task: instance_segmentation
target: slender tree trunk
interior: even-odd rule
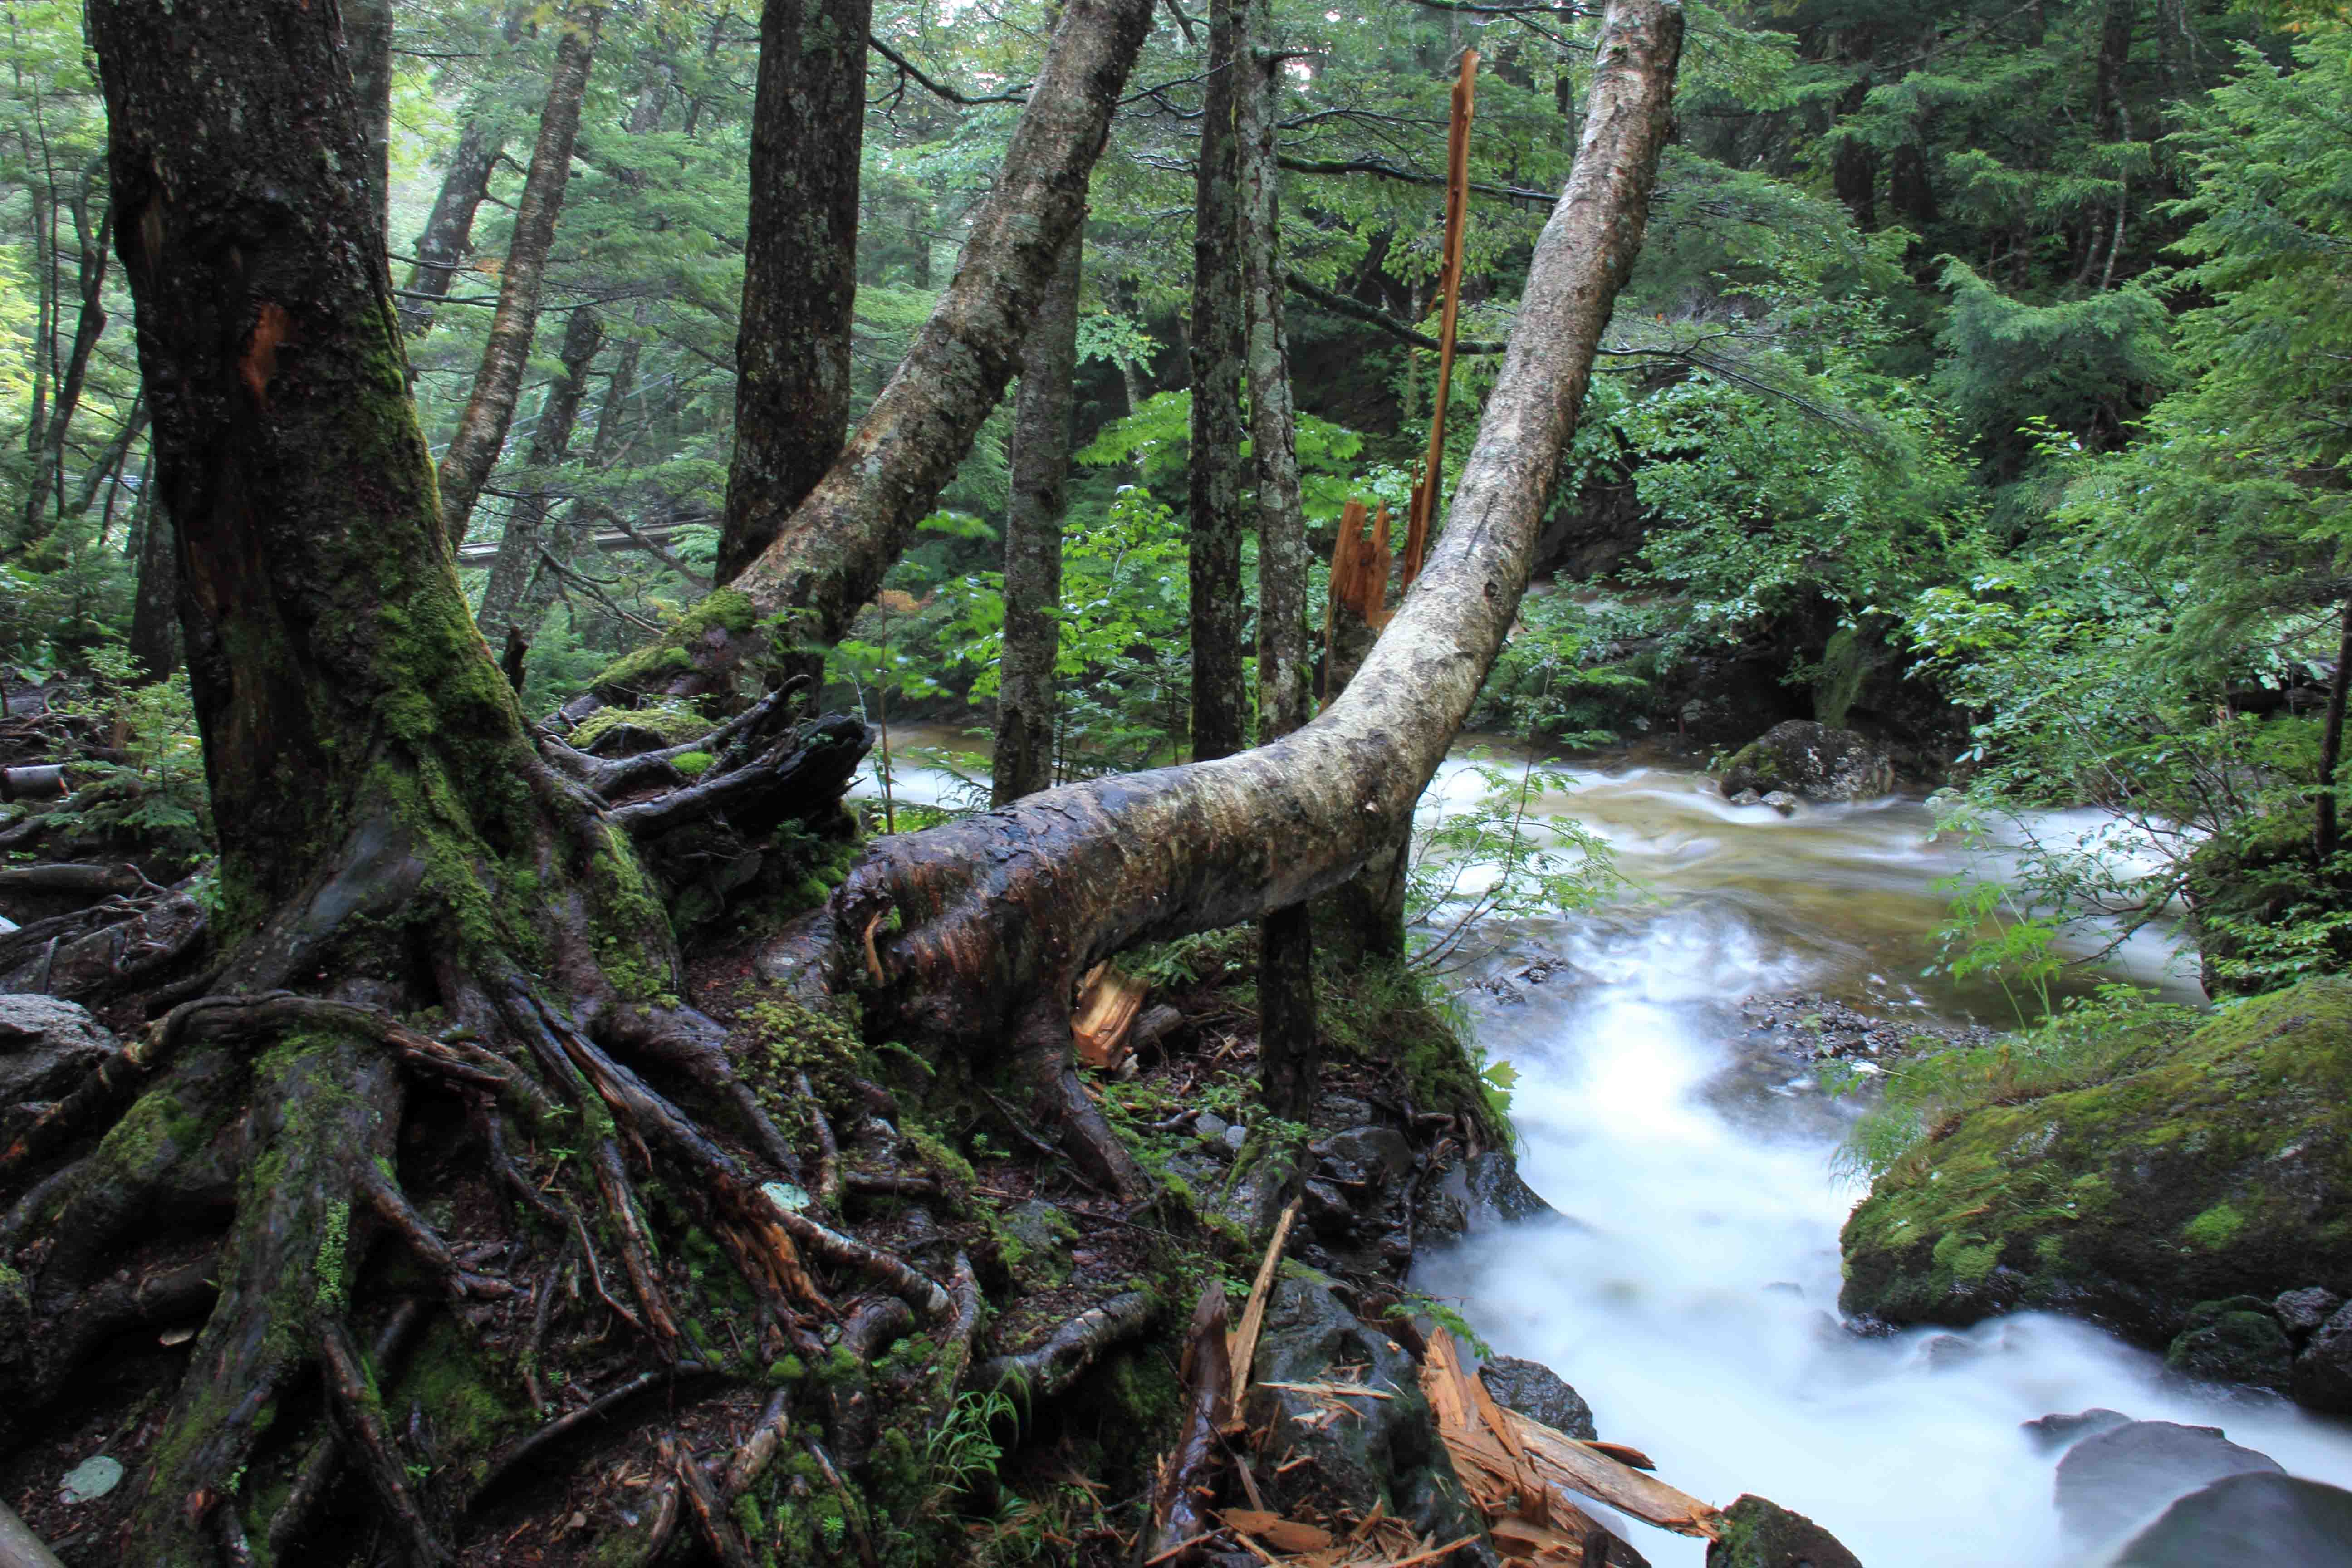
[[[341,9],[349,61],[361,115],[362,133],[365,142],[367,176],[373,197],[375,226],[380,243],[389,237],[389,126],[393,68],[394,14],[391,0],[342,0]]]
[[[1063,786],[996,811],[876,845],[824,909],[763,954],[761,971],[807,994],[886,977],[865,994],[867,1025],[942,1048],[996,1049],[1008,1038],[1040,1104],[1076,1138],[1075,1157],[1117,1180],[1134,1172],[1068,1066],[1070,987],[1088,966],[1131,943],[1259,919],[1341,883],[1404,824],[1462,725],[1517,614],[1606,321],[1640,247],[1660,150],[1667,136],[1684,14],[1667,0],[1612,0],[1600,40],[1582,139],[1567,189],[1536,245],[1508,349],[1443,531],[1415,587],[1347,690],[1307,726],[1267,746],[1218,761]]]
[[[1240,235],[1239,141],[1235,120],[1241,64],[1239,0],[1212,0],[1209,53],[1196,179],[1194,263],[1190,337],[1192,397],[1188,527],[1192,701],[1192,752],[1195,761],[1227,756],[1244,745],[1244,605],[1241,581],[1242,543],[1245,529],[1242,495],[1242,388],[1246,341]]]
[[[570,174],[571,161],[604,7],[588,4],[565,14],[532,159],[516,214],[513,236],[501,277],[499,298],[471,395],[440,464],[437,478],[444,527],[453,543],[462,541],[477,499],[500,457],[520,389],[535,332],[545,268]]]
[[[627,451],[625,405],[635,392],[644,330],[650,314],[647,302],[640,300],[635,313],[635,331],[623,341],[609,374],[586,464],[592,476],[609,471]],[[562,527],[542,531],[541,553],[523,595],[516,619],[524,626],[538,627],[562,588],[562,577],[550,560],[568,567],[579,554],[585,524],[581,521],[583,510],[575,504]]]
[[[1282,78],[1269,0],[1250,0],[1235,63],[1242,223],[1240,232],[1247,310],[1247,362],[1259,548],[1258,691],[1260,743],[1271,742],[1300,728],[1311,717],[1310,645],[1307,618],[1308,552],[1296,447],[1296,418],[1285,326],[1276,148]],[[1313,976],[1314,936],[1311,905],[1302,903],[1268,913],[1260,923],[1260,1075],[1265,1103],[1277,1116],[1303,1122],[1313,1107],[1320,1071]]]
[[[757,622],[788,616],[811,642],[837,641],[880,581],[963,458],[1017,366],[1030,323],[1058,268],[1062,246],[1082,219],[1088,179],[1152,15],[1152,0],[1072,0],[1066,8],[1015,129],[993,192],[976,215],[959,269],[910,350],[824,477],[763,554],[671,634],[665,646],[687,653],[692,668],[672,684],[689,689],[729,680],[745,658],[767,646]],[[650,661],[635,657],[605,674],[607,684],[621,685]]]
[[[537,619],[525,620],[520,613],[529,584],[540,570],[549,504],[546,488],[551,471],[565,460],[591,366],[604,337],[595,311],[583,306],[572,310],[560,352],[561,373],[550,381],[528,457],[530,490],[510,517],[490,570],[478,624],[494,646],[503,646],[510,628],[528,639],[536,628]]]
[[[1062,542],[1069,456],[1084,232],[1073,230],[1054,283],[1042,301],[1026,343],[1013,419],[1003,587],[1004,618],[992,767],[992,805],[999,806],[1053,784]]]
[[[45,418],[37,411],[31,434],[37,467],[26,495],[21,538],[26,545],[46,538],[51,529],[50,503],[56,500],[61,511],[66,444],[86,380],[89,361],[110,319],[102,297],[114,215],[110,202],[104,207],[94,234],[88,222],[86,196],[72,203],[80,253],[78,268],[79,310],[73,342]]]
[[[2352,691],[2352,597],[2343,605],[2338,658],[2331,680],[2317,773],[2314,852],[2324,875],[2340,847],[2336,781],[2341,757],[2347,697]]]
[[[127,648],[139,661],[145,679],[159,680],[172,675],[180,666],[178,550],[175,531],[167,513],[154,502],[154,466],[152,447],[142,466],[136,505],[138,526],[137,582]]]
[[[502,147],[483,119],[476,118],[463,126],[425,228],[415,242],[415,261],[407,275],[406,292],[426,298],[402,298],[398,309],[405,334],[423,336],[434,323],[437,301],[446,296],[457,271],[470,253],[472,226],[478,207],[488,195],[488,184]]]
[[[724,585],[761,553],[839,456],[848,426],[860,163],[871,0],[765,0],[750,157],[751,200],[745,252],[746,273],[738,342],[735,444],[715,577]]]

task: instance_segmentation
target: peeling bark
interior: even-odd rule
[[[1196,170],[1194,260],[1189,343],[1192,392],[1188,518],[1192,757],[1200,762],[1233,754],[1244,745],[1244,620],[1240,563],[1244,525],[1242,492],[1242,385],[1248,344],[1241,247],[1239,80],[1247,69],[1241,52],[1240,0],[1211,0],[1209,49]]]
[[[1066,511],[1083,234],[1074,231],[1027,339],[1013,420],[1003,585],[1004,618],[992,767],[992,805],[1001,806],[1054,784],[1054,756],[1063,522]]]
[[[751,133],[745,281],[738,340],[735,441],[714,580],[725,585],[764,551],[840,454],[848,422],[866,60],[872,0],[766,0],[761,16],[760,58]]]
[[[437,479],[443,527],[452,543],[462,540],[477,500],[501,455],[520,393],[536,329],[545,269],[568,180],[582,108],[603,15],[603,5],[589,3],[565,15],[557,23],[562,30],[531,162],[516,211],[513,235],[500,279],[499,298],[471,394],[439,466]]]

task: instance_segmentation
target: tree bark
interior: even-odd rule
[[[715,579],[726,584],[763,552],[839,456],[848,426],[866,59],[872,0],[765,0],[750,157],[751,201],[745,250],[746,272],[737,349],[736,435]]]
[[[136,591],[127,648],[140,662],[144,678],[154,680],[165,679],[179,668],[177,538],[167,513],[154,503],[152,448],[142,467],[136,506],[140,523]]]
[[[45,420],[37,406],[31,433],[36,466],[26,500],[21,541],[28,545],[47,537],[54,525],[47,508],[54,499],[62,511],[65,446],[86,379],[89,361],[110,319],[102,299],[114,214],[110,201],[93,236],[87,219],[87,192],[72,204],[80,254],[78,268],[79,309],[74,339]]]
[[[2342,609],[2338,659],[2331,679],[2317,772],[2314,850],[2321,872],[2325,876],[2339,847],[2339,835],[2336,777],[2340,764],[2347,698],[2352,692],[2352,598],[2347,598]]]
[[[585,306],[572,310],[560,354],[562,371],[549,384],[528,457],[530,490],[510,516],[491,567],[478,623],[486,637],[501,645],[510,628],[528,639],[537,626],[536,617],[526,621],[520,613],[529,584],[541,569],[549,503],[546,487],[549,473],[565,459],[593,362],[604,341],[603,328],[595,312]]]
[[[1209,51],[1196,174],[1194,261],[1190,339],[1192,395],[1188,521],[1192,708],[1192,755],[1200,762],[1233,754],[1244,744],[1244,605],[1240,567],[1244,524],[1242,493],[1242,384],[1247,346],[1240,235],[1240,139],[1236,123],[1239,79],[1244,73],[1238,0],[1211,0]]]
[[[425,228],[415,242],[415,261],[407,276],[406,293],[425,298],[402,298],[398,307],[404,333],[415,338],[425,334],[434,323],[437,301],[446,297],[457,271],[471,251],[471,229],[478,207],[487,197],[489,180],[503,147],[482,118],[476,118],[464,124]]]
[[[1013,422],[1003,584],[1004,616],[992,768],[992,805],[999,807],[1053,784],[1053,774],[1063,527],[1066,510],[1083,247],[1083,230],[1073,230],[1054,281],[1040,306],[1026,343]]]
[[[389,235],[389,123],[391,99],[394,16],[391,0],[344,0],[341,7],[349,61],[360,110],[368,179],[373,196],[373,210],[380,245]]]
[[[591,3],[565,14],[531,162],[516,213],[513,235],[501,277],[499,299],[470,396],[439,466],[437,479],[444,529],[453,543],[462,540],[477,500],[500,457],[522,383],[536,327],[545,268],[570,174],[571,161],[604,7]]]
[[[1218,761],[1063,786],[995,812],[877,844],[820,913],[766,950],[760,967],[771,979],[814,992],[867,981],[866,1018],[899,1038],[984,1051],[1010,1037],[1041,1101],[1076,1132],[1078,1158],[1116,1177],[1121,1154],[1068,1066],[1070,987],[1089,965],[1133,942],[1247,921],[1300,902],[1355,874],[1370,850],[1402,827],[1465,720],[1507,633],[1531,574],[1539,531],[1591,374],[1596,346],[1642,242],[1659,152],[1668,133],[1684,16],[1666,0],[1612,0],[1601,38],[1580,146],[1567,189],[1536,245],[1510,342],[1443,532],[1423,574],[1351,685],[1309,725],[1269,745]]]
[[[1022,112],[993,191],[974,219],[958,271],[907,355],[826,474],[763,554],[670,635],[660,652],[681,650],[693,667],[672,682],[691,689],[724,681],[765,641],[755,623],[782,616],[794,623],[794,635],[822,644],[839,640],[953,473],[1017,367],[1029,324],[1058,267],[1062,247],[1084,215],[1087,184],[1152,15],[1151,0],[1075,0],[1067,5]],[[605,673],[607,685],[625,685],[633,671],[668,661],[635,657]]]
[[[1303,727],[1311,714],[1310,646],[1307,619],[1308,552],[1296,444],[1296,418],[1285,326],[1276,148],[1282,78],[1269,0],[1250,0],[1235,60],[1241,202],[1241,247],[1247,310],[1247,363],[1259,553],[1258,733],[1263,745]],[[1304,1122],[1315,1101],[1319,1070],[1313,973],[1314,935],[1311,905],[1302,903],[1267,914],[1260,923],[1259,1070],[1264,1102],[1277,1116]]]

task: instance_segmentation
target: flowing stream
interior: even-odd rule
[[[1860,1193],[1832,1160],[1854,1104],[1832,1101],[1742,1014],[1745,999],[1828,995],[1880,1016],[2009,1026],[2018,1016],[1999,988],[1926,976],[1949,895],[1935,885],[1969,865],[1960,847],[1936,840],[1927,807],[1901,798],[1796,814],[1733,807],[1696,773],[1642,768],[1611,776],[1590,773],[1530,809],[1572,816],[1610,842],[1635,893],[1591,913],[1498,922],[1477,932],[1465,991],[1480,1043],[1513,1066],[1522,1175],[1566,1218],[1528,1221],[1420,1263],[1415,1287],[1454,1303],[1495,1350],[1549,1364],[1589,1399],[1603,1436],[1643,1448],[1674,1484],[1719,1504],[1751,1491],[1815,1518],[1874,1568],[2073,1568],[2053,1503],[2053,1457],[2036,1450],[2020,1423],[2100,1405],[2145,1418],[2217,1426],[2298,1474],[2352,1488],[2352,1430],[2277,1402],[2212,1404],[2165,1386],[2158,1359],[2085,1325],[2049,1314],[2017,1314],[1958,1332],[1926,1329],[1864,1340],[1838,1326],[1839,1227]],[[2151,929],[2108,958],[2104,973],[2199,1001],[2167,934]],[[970,804],[956,776],[909,756],[894,772],[899,801]],[[1450,763],[1423,801],[1424,823],[1488,787],[1465,759]],[[1703,1545],[1633,1523],[1624,1530],[1659,1568],[1702,1563]],[[941,726],[893,734],[895,751],[969,749],[983,743]],[[2095,834],[2098,821],[2089,813],[2047,818],[2042,831]]]
[[[1838,1229],[1860,1192],[1835,1173],[1832,1155],[1852,1107],[1831,1102],[1759,1034],[1737,1005],[1747,996],[1823,993],[1887,1016],[2013,1024],[2006,999],[1924,977],[1948,897],[1933,885],[1963,866],[1958,849],[1934,842],[1927,809],[1907,800],[1808,809],[1787,820],[1764,808],[1734,808],[1694,773],[1643,770],[1590,778],[1543,803],[1604,836],[1646,897],[1591,913],[1491,929],[1470,973],[1500,987],[1468,991],[1478,1038],[1517,1069],[1514,1108],[1524,1177],[1567,1219],[1528,1221],[1421,1264],[1416,1287],[1454,1302],[1494,1349],[1549,1364],[1590,1400],[1603,1436],[1643,1448],[1673,1483],[1720,1504],[1752,1491],[1817,1519],[1874,1568],[2053,1568],[2068,1563],[2052,1500],[2053,1457],[2036,1451],[2019,1423],[2100,1405],[2140,1417],[2217,1426],[2298,1474],[2352,1487],[2352,1430],[2276,1404],[2208,1404],[2163,1387],[2158,1360],[2085,1325],[2046,1314],[2015,1314],[1959,1333],[1924,1330],[1866,1341],[1837,1326]],[[2116,956],[2109,971],[2195,1001],[2194,984],[2168,975],[2168,942],[2153,931]],[[1628,1532],[1655,1564],[1698,1564],[1701,1545],[1634,1524]],[[1433,796],[1481,787],[1451,767]]]

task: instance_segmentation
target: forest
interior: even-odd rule
[[[0,26],[0,1568],[245,1564],[1528,1568],[2352,1565],[2352,845],[2342,796],[2352,631],[2352,22],[2300,0],[8,0]]]

